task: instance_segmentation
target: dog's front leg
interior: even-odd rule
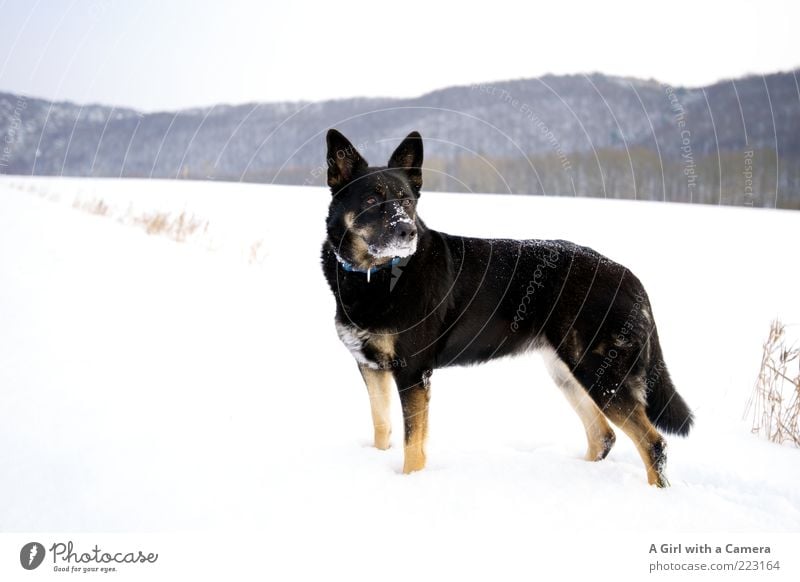
[[[381,450],[387,450],[390,446],[391,429],[390,408],[392,375],[389,371],[372,369],[366,366],[358,366],[365,382],[369,394],[374,431],[374,446]]]
[[[395,378],[401,401],[404,420],[404,473],[409,473],[423,469],[426,463],[425,449],[428,431],[428,408],[430,396],[430,370],[419,373],[411,373],[404,371],[395,373]]]

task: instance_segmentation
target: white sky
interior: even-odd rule
[[[148,111],[247,101],[312,100],[357,96],[413,96],[450,85],[554,74],[595,72],[657,79],[677,85],[699,85],[745,74],[789,70],[800,66],[800,43],[797,39],[800,3],[796,0],[702,2],[698,0],[588,2],[487,0],[480,3],[403,0],[391,2],[282,0],[209,2],[181,0],[0,0],[0,90],[50,98],[130,106]]]

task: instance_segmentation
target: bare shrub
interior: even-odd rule
[[[771,441],[777,443],[789,442],[800,448],[800,349],[796,345],[787,343],[784,324],[777,320],[771,323],[769,335],[763,346],[762,360],[758,378],[745,412],[745,416],[752,415],[753,420],[752,429],[753,434],[763,434]]]

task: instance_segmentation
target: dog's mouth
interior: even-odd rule
[[[387,244],[368,244],[368,254],[375,260],[376,264],[380,264],[397,257],[402,258],[413,255],[417,248],[417,238],[409,240],[395,240],[391,241]]]

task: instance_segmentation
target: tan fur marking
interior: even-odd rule
[[[370,236],[371,230],[368,228],[356,228],[355,223],[356,215],[353,211],[345,213],[343,219],[344,223],[347,228],[353,235],[350,239],[353,243],[349,250],[354,260],[354,264],[361,269],[368,269],[375,266],[375,262],[369,253],[369,248],[365,240]]]
[[[392,376],[389,371],[372,369],[361,365],[360,370],[369,394],[374,432],[374,446],[383,451],[390,447],[391,428],[390,409],[392,382]]]
[[[426,462],[426,456],[425,449],[428,432],[428,417],[429,389],[412,388],[406,399],[404,407],[404,418],[406,426],[410,429],[405,440],[404,455],[404,465],[403,472],[407,474],[424,469]]]
[[[395,343],[396,335],[389,333],[372,333],[367,341],[370,347],[380,354],[383,359],[382,363],[387,363],[394,359],[395,355]]]
[[[605,410],[606,415],[634,442],[645,465],[647,473],[648,484],[666,488],[669,484],[663,472],[663,467],[659,468],[654,463],[652,456],[653,447],[660,443],[663,448],[665,441],[648,419],[642,405],[636,404],[632,410],[627,411],[611,406]]]

